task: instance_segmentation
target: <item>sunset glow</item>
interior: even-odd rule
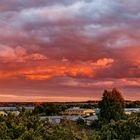
[[[78,101],[95,100],[100,99],[104,89],[110,89],[114,87],[119,88],[123,93],[124,99],[135,100],[140,100],[140,7],[139,0],[74,0],[0,0],[0,102],[5,101],[37,101],[41,102],[50,101]]]

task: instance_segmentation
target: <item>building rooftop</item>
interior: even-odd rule
[[[93,115],[95,116],[91,116],[84,119],[90,121],[97,120],[98,120],[98,116],[97,115]]]
[[[66,110],[81,110],[82,111],[87,110],[89,109],[77,107],[72,107],[74,108],[70,108]],[[91,108],[91,110],[92,110],[92,109]]]
[[[140,111],[140,108],[126,108],[123,110],[128,111]]]
[[[67,116],[63,116],[63,118],[67,118],[66,119],[75,121],[79,119],[83,119],[83,117],[79,115],[71,115],[73,116],[69,115],[65,115]]]
[[[0,107],[0,111],[6,111],[17,110],[17,108],[15,107]]]

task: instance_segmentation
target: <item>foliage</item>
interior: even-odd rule
[[[93,133],[94,138],[95,136],[97,137],[98,135],[98,140],[132,140],[130,139],[134,138],[132,139],[139,138],[140,132],[140,114],[131,114],[133,115],[129,116],[127,120],[125,120],[111,121],[110,123],[103,125],[100,131],[97,131],[94,135]]]
[[[117,120],[122,118],[123,115],[124,117],[124,100],[121,94],[118,90],[114,88],[112,91],[108,91],[106,90],[104,91],[102,100],[99,102],[100,112],[100,118],[101,120],[106,122],[110,122],[112,119],[117,121]]]
[[[52,125],[50,124],[46,121],[40,121],[37,115],[32,115],[26,112],[22,112],[21,115],[17,116],[14,116],[10,114],[7,116],[1,117],[0,120],[0,140],[16,140],[14,139],[21,140],[88,140],[87,134],[85,130],[84,129],[79,127],[76,123],[69,121],[65,121],[61,124],[57,125]]]
[[[140,108],[140,101],[134,101],[130,102],[126,104],[126,108]]]
[[[81,118],[80,118],[76,121],[77,125],[79,125],[84,126],[85,124],[84,120]]]
[[[102,100],[99,104],[101,110],[100,113],[100,118],[98,121],[94,121],[90,127],[85,125],[84,121],[82,119],[78,119],[77,122],[67,121],[69,120],[63,120],[60,124],[56,125],[52,125],[46,120],[41,121],[39,117],[41,113],[45,113],[47,115],[54,115],[61,114],[61,113],[64,109],[68,107],[68,106],[52,104],[38,105],[36,106],[34,111],[33,112],[25,110],[25,109],[20,110],[21,112],[19,116],[15,116],[10,113],[6,116],[0,116],[0,140],[139,140],[140,138],[140,113],[134,113],[128,116],[123,117],[121,116],[124,116],[124,102],[123,98],[118,90],[114,89],[111,91],[104,91],[103,98]],[[91,107],[90,103],[88,105]]]
[[[36,114],[46,113],[45,114],[45,115],[52,116],[61,114],[61,112],[65,110],[65,106],[63,105],[59,105],[59,106],[52,103],[46,103],[48,104],[40,105],[35,106],[35,109],[33,113]]]

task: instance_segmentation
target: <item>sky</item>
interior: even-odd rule
[[[132,100],[140,100],[140,7],[139,0],[58,0],[0,0],[0,101],[14,101],[18,102],[23,101],[37,101],[41,102],[50,101],[80,101],[101,99],[102,95],[104,89],[110,89],[114,87],[118,88],[122,93],[125,99]]]

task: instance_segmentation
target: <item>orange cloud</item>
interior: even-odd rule
[[[87,81],[89,80],[83,81],[81,81],[77,79],[70,78],[66,80],[65,81],[60,83],[60,85],[71,87],[84,88],[94,88],[94,87],[98,88],[103,87],[109,89],[107,88],[120,87],[118,88],[127,87],[140,87],[140,78],[135,78],[137,79],[131,78],[124,79],[126,78],[120,79],[109,79],[95,80]]]
[[[38,70],[38,68],[33,71],[26,71],[24,75],[27,79],[34,80],[46,80],[50,79],[54,77],[60,77],[69,76],[74,77],[81,76],[94,77],[96,75],[96,71],[99,69],[105,69],[111,66],[114,61],[113,59],[109,58],[106,58],[102,59],[96,61],[98,62],[90,62],[86,63],[86,62],[79,64],[72,64],[61,66],[62,65],[58,66],[51,66],[40,68]],[[41,73],[43,74],[40,74]]]
[[[104,59],[100,59],[94,64],[97,66],[103,67],[107,67],[111,65],[114,61],[112,58],[102,58]]]
[[[20,70],[10,71],[6,72],[4,71],[0,71],[0,79],[4,79],[13,78],[23,77],[30,80],[47,80],[56,77],[63,77],[65,76],[76,77],[80,76],[85,77],[92,77],[96,76],[96,71],[101,69],[105,69],[110,67],[114,61],[113,59],[109,58],[102,58],[104,59],[100,59],[95,62],[90,61],[88,62],[82,62],[74,63],[74,64],[70,62],[60,63],[61,62],[56,62],[47,66],[37,66],[29,68],[27,68]],[[57,64],[55,67],[55,63]]]

